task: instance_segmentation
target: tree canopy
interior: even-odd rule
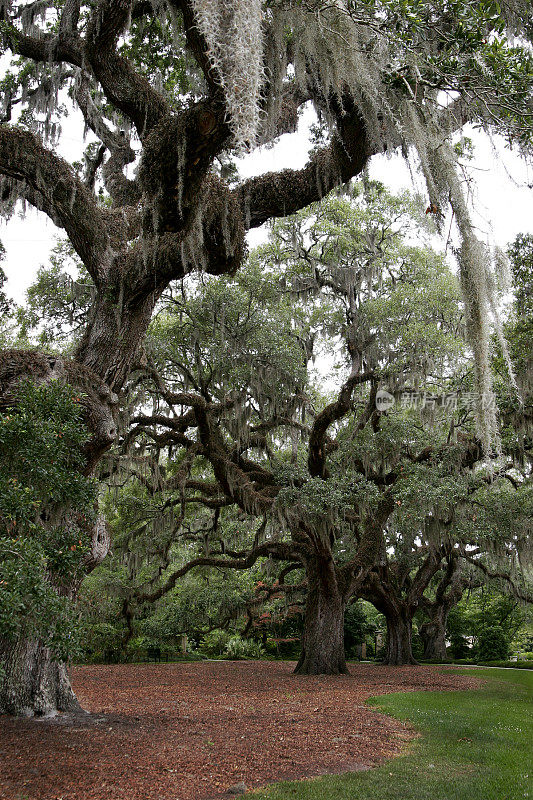
[[[480,394],[490,396],[487,319],[492,293],[484,249],[476,237],[455,167],[456,156],[450,137],[468,121],[502,133],[527,152],[531,142],[531,57],[526,43],[531,34],[529,2],[479,3],[300,2],[247,0],[159,3],[155,6],[108,0],[94,7],[76,3],[3,3],[2,46],[17,58],[2,83],[4,111],[0,157],[6,208],[18,195],[44,211],[65,230],[97,287],[90,320],[75,356],[115,386],[122,383],[159,294],[169,282],[200,266],[210,273],[230,272],[242,264],[245,230],[300,209],[360,172],[372,154],[398,148],[415,149],[428,186],[430,211],[439,219],[449,202],[454,210],[462,241],[459,258]],[[330,140],[311,154],[307,167],[228,184],[215,162],[228,153],[251,149],[297,127],[299,107],[311,100],[328,130]],[[66,91],[96,139],[74,170],[49,148],[59,133]],[[495,422],[479,402],[478,426],[488,452]],[[106,348],[111,317],[122,344],[120,357]],[[137,162],[135,176],[126,167]]]

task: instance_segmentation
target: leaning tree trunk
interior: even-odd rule
[[[312,675],[321,674],[347,674],[344,646],[344,613],[346,604],[340,592],[333,560],[331,558],[314,559],[307,566],[307,579],[309,588],[307,597],[300,659],[294,673]]]
[[[82,711],[71,687],[65,664],[53,659],[50,649],[36,639],[22,637],[15,641],[0,640],[0,660],[3,670],[0,680],[0,713],[29,716],[51,715],[58,711]]]
[[[412,616],[404,609],[396,609],[394,610],[387,610],[386,615],[387,630],[386,653],[383,663],[389,665],[405,665],[418,663],[413,656],[412,651]]]

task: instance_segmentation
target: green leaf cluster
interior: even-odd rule
[[[72,632],[75,628],[73,612],[64,590],[82,578],[84,557],[90,544],[91,521],[94,513],[95,483],[84,475],[82,447],[89,437],[81,418],[79,398],[70,387],[53,382],[48,385],[35,385],[28,381],[20,385],[17,406],[0,412],[0,634],[11,637],[21,634],[38,636],[61,656],[74,644]]]

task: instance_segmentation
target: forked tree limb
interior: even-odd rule
[[[137,602],[153,602],[159,599],[174,587],[178,580],[194,568],[201,566],[206,566],[224,569],[232,569],[243,570],[248,569],[255,564],[260,557],[271,557],[278,560],[289,561],[299,560],[300,555],[296,546],[286,543],[275,542],[259,545],[242,558],[237,559],[227,558],[201,557],[192,560],[182,567],[172,572],[165,580],[161,586],[151,592],[138,593],[135,598]]]
[[[330,426],[344,417],[350,411],[353,392],[356,386],[372,380],[374,376],[373,371],[350,376],[342,387],[336,400],[328,405],[314,420],[309,440],[308,463],[309,474],[313,477],[327,478],[326,455],[326,448],[327,432]]]

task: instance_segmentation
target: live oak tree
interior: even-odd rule
[[[509,604],[530,604],[532,600],[531,541],[532,412],[531,379],[532,352],[531,347],[532,313],[531,305],[532,243],[530,236],[519,235],[508,249],[510,261],[514,299],[508,311],[505,327],[513,369],[521,394],[519,402],[510,387],[501,356],[496,346],[492,363],[496,377],[495,384],[502,439],[501,457],[493,474],[478,486],[457,514],[459,526],[457,540],[460,544],[458,557],[445,573],[433,594],[423,599],[422,606],[430,621],[421,625],[420,632],[424,639],[427,657],[442,657],[445,653],[446,620],[464,592],[479,589],[483,592],[498,589]]]
[[[498,590],[511,601],[522,605],[530,604],[533,598],[531,560],[531,426],[528,416],[531,400],[530,395],[524,394],[523,406],[510,414],[508,386],[498,386],[499,414],[508,424],[504,426],[502,439],[503,451],[499,460],[488,475],[478,468],[455,494],[453,504],[445,526],[445,539],[448,549],[447,554],[427,591],[418,599],[418,607],[428,619],[418,627],[424,643],[424,657],[429,658],[446,658],[447,619],[465,592],[485,587]],[[522,370],[517,362],[517,375],[521,375]],[[525,354],[521,349],[519,358]],[[514,425],[508,423],[513,417]]]
[[[392,539],[384,533],[397,511],[399,488],[408,478],[415,519],[408,523],[410,541],[423,534],[417,525],[422,509],[429,515],[446,494],[451,504],[457,491],[454,469],[470,470],[482,453],[472,434],[463,445],[455,442],[454,424],[431,425],[398,404],[398,412],[384,417],[375,401],[381,379],[393,391],[440,378],[461,354],[461,319],[457,303],[457,283],[439,256],[428,248],[410,246],[405,238],[416,229],[420,239],[425,213],[411,196],[392,197],[378,184],[370,184],[276,225],[271,242],[252,255],[251,264],[232,281],[203,279],[196,288],[183,285],[153,323],[146,347],[150,364],[145,372],[159,407],[131,418],[128,439],[132,471],[145,453],[149,472],[136,477],[161,495],[156,503],[168,513],[167,537],[191,534],[184,510],[192,505],[216,509],[212,524],[196,519],[197,534],[204,530],[210,552],[153,577],[150,587],[137,595],[137,603],[160,599],[188,570],[201,565],[245,570],[264,556],[305,569],[307,594],[300,672],[344,672],[343,614],[349,599],[359,595]],[[311,359],[327,347],[345,379],[325,398],[310,367]],[[224,516],[230,504],[259,522],[249,528],[248,542],[228,539]],[[433,538],[429,571],[426,564],[419,598],[448,550]],[[281,580],[274,591],[291,594],[294,584]]]
[[[401,504],[387,530],[382,555],[363,584],[361,595],[385,616],[387,628],[386,646],[383,661],[388,664],[416,663],[412,648],[413,619],[417,616],[419,633],[424,645],[424,658],[446,659],[446,626],[450,611],[461,599],[464,592],[498,579],[503,591],[513,592],[527,600],[524,581],[529,569],[529,550],[528,533],[523,530],[530,510],[523,496],[514,505],[516,518],[499,518],[489,531],[484,529],[479,509],[484,490],[492,496],[491,509],[501,500],[501,481],[506,479],[505,469],[500,477],[493,475],[487,490],[487,477],[472,471],[472,464],[449,461],[449,453],[443,451],[434,453],[433,464],[426,464],[422,473],[415,475],[406,473],[397,494]],[[521,554],[523,569],[517,556],[517,548]],[[492,572],[486,563],[492,563]],[[496,560],[500,571],[496,572]]]
[[[530,474],[510,458],[502,463],[498,472],[484,473],[479,464],[452,458],[444,449],[435,451],[430,462],[404,471],[404,478],[397,488],[396,496],[401,504],[387,528],[382,554],[363,584],[361,595],[385,616],[387,627],[385,663],[394,664],[415,663],[412,651],[412,620],[418,616],[419,633],[424,643],[424,658],[446,659],[446,637],[448,616],[465,592],[488,585],[524,604],[532,602],[531,541],[531,495]]]
[[[431,619],[420,627],[420,633],[425,645],[424,658],[446,658],[445,635],[447,612],[460,598],[449,588],[453,577],[457,578],[461,562],[450,541],[443,541],[439,544],[435,541],[422,544],[398,541],[394,553],[371,571],[362,590],[362,596],[385,616],[387,631],[383,663],[392,665],[415,664],[412,645],[413,617],[423,608]],[[427,595],[432,581],[440,577],[434,602]]]
[[[205,285],[199,297],[185,303],[185,290],[172,300],[170,316],[161,315],[153,330],[160,343],[155,349],[162,367],[152,375],[161,385],[158,397],[192,407],[178,419],[160,412],[134,419],[133,437],[149,433],[159,449],[170,446],[211,460],[213,444],[185,432],[198,424],[194,403],[210,400],[210,426],[218,428],[227,463],[215,473],[219,483],[204,482],[181,473],[183,494],[172,500],[175,478],[163,483],[166,492],[158,503],[165,507],[189,503],[226,506],[233,501],[246,513],[254,513],[252,496],[262,489],[271,530],[266,548],[227,542],[222,516],[202,529],[214,537],[214,549],[206,563],[222,567],[248,567],[257,557],[287,558],[286,541],[276,548],[275,516],[287,480],[276,466],[274,454],[281,444],[297,465],[307,438],[307,471],[292,477],[292,510],[308,516],[298,534],[301,565],[306,531],[327,527],[339,585],[321,592],[339,599],[339,615],[352,594],[360,593],[386,615],[388,628],[387,663],[411,663],[411,630],[413,615],[423,607],[433,620],[424,628],[429,642],[443,650],[446,615],[460,597],[458,572],[467,546],[469,563],[492,541],[492,551],[503,553],[502,536],[518,540],[523,555],[527,538],[513,533],[510,521],[482,537],[479,524],[463,533],[454,524],[458,509],[473,502],[470,496],[488,481],[487,475],[472,476],[472,469],[480,464],[481,452],[473,437],[472,413],[465,407],[435,420],[416,409],[390,418],[381,431],[380,414],[370,415],[361,442],[351,429],[351,450],[342,447],[344,432],[337,428],[337,442],[327,440],[330,454],[339,448],[338,461],[320,475],[324,491],[310,480],[316,455],[311,448],[324,417],[304,401],[310,385],[299,398],[287,380],[287,363],[278,354],[294,351],[295,336],[310,356],[321,340],[342,342],[351,373],[379,365],[391,388],[419,384],[419,389],[397,393],[423,400],[428,410],[439,401],[427,388],[427,380],[444,385],[442,397],[457,398],[451,390],[467,378],[467,364],[457,371],[462,348],[453,281],[432,253],[405,245],[400,234],[416,222],[416,204],[411,198],[390,198],[378,184],[355,188],[352,197],[330,199],[319,208],[276,226],[271,243],[254,256],[275,269],[279,289],[258,282],[256,272],[242,274],[236,289],[222,282]],[[342,484],[354,462],[361,477],[394,493],[396,508],[374,534],[380,557],[361,582],[340,592],[343,566],[354,540],[345,514],[354,513]],[[306,618],[306,636],[321,654],[320,669],[328,669],[327,642],[332,630],[317,630],[315,608],[323,609],[326,602],[308,569],[307,588],[312,587]],[[161,587],[140,597],[161,597],[190,566],[181,566],[162,579]],[[227,474],[238,467],[253,482],[235,495]],[[275,593],[293,593],[295,586],[283,581],[274,587]],[[270,476],[256,456],[263,450],[270,465]],[[260,325],[267,299],[276,303]],[[358,406],[346,406],[343,419],[349,420]],[[291,296],[290,317],[279,301]],[[162,375],[175,388],[165,396]],[[241,390],[237,411],[230,390]],[[277,359],[268,353],[275,336]],[[513,469],[513,462],[501,466],[502,475]],[[335,503],[349,510],[335,515]],[[302,422],[302,412],[309,418],[308,432]],[[350,503],[362,502],[354,491]],[[220,559],[231,550],[234,560]],[[258,344],[266,335],[266,351]],[[276,498],[268,512],[269,495]],[[292,531],[285,519],[277,522]],[[366,487],[369,504],[373,489]],[[524,520],[523,510],[514,518]]]
[[[488,473],[481,465],[479,452],[462,453],[459,448],[454,455],[449,446],[432,446],[429,458],[417,464],[404,466],[402,481],[396,487],[397,509],[385,535],[385,545],[378,561],[363,584],[362,595],[386,616],[387,628],[386,663],[412,663],[411,635],[413,618],[417,615],[426,658],[446,658],[446,624],[451,610],[460,600],[465,590],[490,584],[523,603],[531,603],[531,492],[530,447],[527,443],[530,428],[521,414],[517,431],[506,428],[502,444],[508,445]],[[468,437],[468,412],[460,404],[458,416],[442,420],[446,426],[456,427],[459,443]],[[438,442],[438,428],[433,427],[432,435]],[[421,623],[420,612],[428,619]],[[521,439],[521,448],[517,448],[516,440]]]
[[[270,219],[295,212],[360,172],[374,153],[414,146],[428,184],[430,211],[438,215],[450,201],[455,213],[462,241],[459,257],[480,393],[490,394],[487,321],[491,290],[486,271],[486,253],[476,237],[455,169],[450,136],[468,120],[505,132],[525,149],[530,146],[531,58],[526,47],[510,43],[507,32],[527,40],[530,35],[530,2],[408,3],[399,7],[393,2],[336,3],[245,0],[172,0],[150,4],[128,0],[29,2],[4,0],[0,6],[2,48],[17,57],[1,84],[3,107],[0,135],[1,198],[8,213],[17,197],[43,211],[65,232],[96,287],[84,333],[72,356],[83,385],[104,383],[112,394],[122,389],[157,303],[168,284],[199,268],[212,275],[236,271],[244,260],[244,233]],[[227,151],[251,148],[297,126],[299,107],[311,100],[330,131],[329,141],[312,154],[305,169],[263,175],[231,186],[214,165]],[[54,147],[66,95],[80,111],[95,140],[85,153],[85,171],[64,161]],[[479,405],[478,428],[487,453],[494,437],[494,422]],[[92,461],[110,444],[112,426],[106,441],[101,437]],[[101,390],[103,414],[113,413]]]
[[[152,605],[124,602],[125,597],[141,596],[157,585],[163,570],[181,568],[191,556],[203,554],[207,545],[213,557],[223,541],[226,554],[246,545],[246,522],[219,515],[214,526],[211,516],[199,514],[200,494],[172,498],[172,479],[165,492],[146,475],[147,459],[135,462],[141,479],[135,492],[111,497],[107,516],[116,516],[112,562],[92,580],[93,588],[84,601],[90,603],[88,629],[95,644],[107,641],[107,649],[117,649],[119,641],[137,646],[139,634],[160,632],[164,638],[186,630],[198,640],[209,627],[210,612],[215,623],[222,624],[247,611],[246,631],[255,630],[270,596],[282,597],[278,611],[294,613],[307,585],[282,581],[260,581],[261,588],[251,597],[228,590],[215,602],[214,580],[199,576],[204,609],[197,608],[198,625],[191,619],[185,621],[180,604],[188,591],[199,592],[197,578],[182,580],[160,599],[160,608],[154,612]],[[424,468],[414,478],[410,507],[406,490],[401,493],[403,528],[398,528],[398,509],[395,524],[388,526],[384,553],[363,584],[362,594],[385,614],[388,630],[386,659],[387,663],[412,663],[411,632],[413,616],[422,612],[428,621],[418,624],[426,658],[446,658],[446,621],[465,590],[492,581],[525,599],[525,592],[510,564],[509,542],[519,542],[523,567],[529,562],[524,533],[517,528],[529,517],[527,495],[522,492],[504,518],[498,510],[505,506],[496,480],[490,486],[495,499],[486,518],[498,521],[483,533],[479,493],[472,498],[469,512],[477,522],[463,535],[450,524],[457,509],[477,484],[467,485],[471,462],[461,480],[457,476],[446,488],[447,471]],[[172,309],[179,311],[182,349],[190,343],[193,330],[214,332],[216,345],[207,353],[204,338],[195,340],[194,353],[180,350],[180,364],[190,363],[189,382],[199,360],[203,360],[207,387],[223,396],[240,387],[239,380],[252,369],[255,379],[265,366],[279,376],[288,363],[274,354],[292,350],[291,333],[283,340],[284,308],[279,306],[276,288],[261,284],[253,270],[240,281],[241,294],[230,293],[223,283],[216,289],[204,287],[194,302],[183,303],[183,296],[170,298]],[[278,276],[294,310],[294,294],[304,295],[307,316],[312,302],[312,287],[332,290],[319,270],[330,248],[329,256],[349,253],[359,263],[371,261],[372,245],[379,241],[381,259],[386,259],[393,221],[405,229],[417,203],[407,198],[390,198],[379,185],[369,184],[362,204],[362,187],[353,187],[355,200],[335,199],[323,205],[318,214],[279,225],[274,242],[266,249],[271,266],[285,262]],[[55,264],[49,271],[42,271],[30,294],[58,332],[83,314],[83,292],[76,292],[77,306],[71,309],[63,289],[54,292],[51,280],[57,271]],[[164,351],[164,375],[172,375],[174,355],[170,355],[168,313],[161,313],[149,340],[151,348]],[[346,316],[347,305],[341,316],[330,299],[320,314],[315,308],[315,324],[326,321],[329,336]],[[185,524],[171,510],[186,499],[193,513]],[[397,340],[397,328],[382,303],[380,312],[389,322],[387,345]],[[435,354],[429,337],[418,344],[425,358]],[[421,516],[421,497],[430,501],[431,514]],[[433,509],[446,507],[446,516],[440,524]],[[407,248],[402,255],[405,262],[414,261],[414,251]],[[413,347],[408,326],[403,326],[402,337]],[[435,302],[442,314],[446,306],[442,293]],[[513,471],[505,480],[519,476],[512,460],[506,466]],[[298,269],[298,257],[306,260],[308,269]],[[354,235],[364,220],[364,236]],[[122,611],[122,627],[112,624]],[[198,473],[190,486],[201,487]],[[336,273],[341,275],[346,264],[341,260]],[[384,286],[379,299],[383,303],[388,295]],[[454,373],[455,386],[465,376]],[[461,348],[449,349],[456,360]],[[399,292],[400,303],[406,304],[406,294]],[[253,308],[249,298],[253,293],[257,302]],[[448,312],[455,308],[452,293]],[[462,409],[463,424],[470,416]],[[461,556],[466,542],[468,559]],[[234,328],[236,310],[241,320]],[[359,314],[365,319],[365,309],[359,306]],[[100,625],[103,613],[110,621]],[[206,502],[217,504],[213,494]]]

